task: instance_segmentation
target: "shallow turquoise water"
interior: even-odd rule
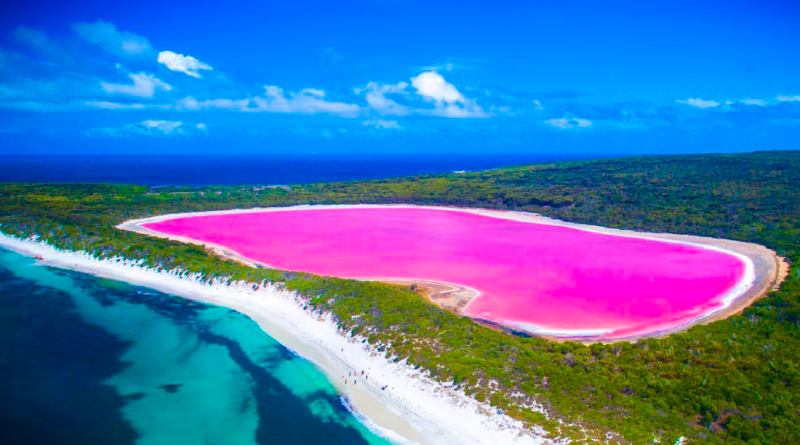
[[[4,433],[4,443],[264,444],[269,443],[379,444],[388,442],[367,429],[345,406],[333,386],[315,366],[280,345],[245,316],[225,308],[195,303],[148,289],[82,274],[33,265],[32,259],[0,249],[0,331],[8,341],[0,343],[0,426]]]

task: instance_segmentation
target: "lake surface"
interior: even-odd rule
[[[371,432],[349,411],[332,385],[317,368],[277,343],[247,317],[226,308],[200,304],[152,290],[69,271],[33,266],[35,260],[0,249],[0,393],[0,426],[3,444],[137,444],[170,445],[223,444],[380,444],[388,442]]]
[[[516,221],[465,212],[426,208],[367,208],[363,207],[278,211],[187,217],[144,224],[148,229],[227,247],[242,255],[277,268],[348,278],[416,278],[464,285],[482,293],[466,307],[464,313],[528,331],[567,335],[598,335],[610,338],[658,331],[691,321],[723,305],[725,296],[743,280],[747,266],[738,256],[692,245],[604,234],[568,227]]]

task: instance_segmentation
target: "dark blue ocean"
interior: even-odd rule
[[[106,182],[154,185],[208,185],[291,184],[374,179],[418,175],[448,173],[461,170],[472,171],[550,161],[584,159],[590,155],[526,154],[495,154],[491,155],[463,154],[444,155],[227,155],[99,156],[0,156],[0,182],[82,182],[87,183]]]
[[[270,444],[379,444],[388,442],[371,431],[348,410],[334,387],[315,366],[285,349],[247,317],[226,308],[200,304],[148,289],[79,273],[34,265],[34,259],[0,249],[0,443],[7,445],[107,445],[128,444],[177,445],[216,444],[225,445]]]

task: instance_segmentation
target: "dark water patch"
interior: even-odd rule
[[[368,431],[343,405],[331,384],[310,363],[298,357],[266,335],[254,321],[232,310],[190,301],[142,287],[96,278],[86,274],[45,267],[30,267],[31,260],[0,249],[0,280],[0,335],[11,341],[0,343],[0,421],[3,443],[60,444],[126,444],[140,440],[150,443],[214,443],[239,444],[306,443],[349,444],[386,442]]]
[[[127,400],[102,381],[120,372],[125,365],[118,360],[128,346],[98,327],[85,323],[74,311],[74,305],[68,293],[38,285],[35,281],[19,278],[0,265],[0,328],[3,338],[0,349],[0,442],[7,444],[134,444],[138,434],[119,412]]]
[[[168,393],[175,393],[184,385],[182,384],[165,384],[158,387]]]
[[[292,439],[300,443],[311,443],[327,444],[331,443],[352,444],[367,443],[357,430],[344,426],[346,419],[350,414],[337,395],[321,391],[317,391],[303,398],[296,397],[272,375],[263,367],[254,363],[243,350],[240,345],[230,339],[206,330],[199,335],[203,340],[226,347],[234,361],[251,376],[260,390],[256,398],[258,411],[261,418],[270,417],[272,422],[259,424],[256,437],[259,443],[271,443],[274,439],[274,422],[294,432]],[[312,403],[325,403],[336,410],[333,414],[336,423],[316,417],[310,407]],[[285,347],[279,347],[280,356],[272,360],[279,361],[293,360],[297,359]],[[281,401],[277,406],[275,401]]]

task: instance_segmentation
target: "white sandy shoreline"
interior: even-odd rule
[[[609,328],[561,329],[524,323],[504,322],[508,325],[525,332],[552,338],[618,340],[633,340],[644,337],[658,337],[685,330],[694,325],[722,318],[747,306],[771,288],[778,278],[779,262],[774,252],[759,245],[735,241],[694,236],[630,231],[566,222],[531,213],[468,208],[410,205],[357,204],[353,205],[304,205],[285,207],[258,208],[169,214],[127,221],[117,226],[121,229],[179,241],[211,246],[221,254],[251,265],[257,264],[263,267],[272,266],[252,260],[228,248],[179,236],[168,235],[145,228],[143,224],[163,221],[177,218],[280,211],[298,211],[314,209],[347,209],[392,208],[430,209],[465,212],[496,218],[539,224],[567,227],[579,230],[621,237],[646,239],[693,246],[724,253],[735,257],[745,265],[745,272],[737,284],[721,298],[722,304],[692,319],[659,327],[653,331],[627,336],[602,339],[603,335],[614,330]],[[464,312],[475,299],[480,297],[480,292],[473,289],[475,297],[467,303]],[[413,282],[414,278],[391,278],[397,280]],[[454,283],[441,283],[461,286]]]
[[[197,301],[228,307],[251,317],[271,336],[288,348],[316,364],[348,399],[356,411],[369,420],[364,423],[379,434],[399,443],[448,444],[491,444],[506,443],[533,444],[552,443],[541,429],[530,430],[521,422],[499,413],[488,404],[480,403],[448,385],[437,383],[403,362],[396,363],[380,354],[360,336],[352,337],[338,330],[337,324],[329,314],[312,313],[304,309],[306,298],[270,284],[262,284],[255,290],[252,283],[205,283],[195,276],[144,268],[139,263],[120,259],[97,259],[85,253],[63,251],[33,240],[23,240],[0,233],[0,247],[42,259],[42,264],[75,270],[148,287]],[[344,385],[342,377],[349,372],[359,373],[357,385]],[[369,371],[369,379],[360,378],[360,370]]]

